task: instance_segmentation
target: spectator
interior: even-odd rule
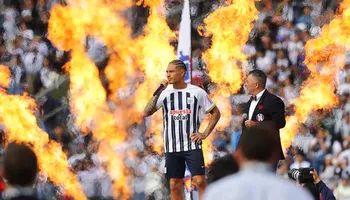
[[[298,35],[293,35],[291,36],[290,37],[290,42],[289,40],[287,48],[288,52],[288,56],[290,61],[292,65],[296,65],[297,63],[298,56],[303,49],[303,44]]]
[[[335,196],[337,200],[345,200],[350,198],[350,191],[349,180],[349,176],[343,176],[341,180],[341,184],[334,190],[334,196]]]
[[[212,163],[209,167],[208,171],[207,180],[208,184],[214,183],[222,178],[235,173],[238,172],[239,168],[237,163],[233,157],[233,155],[232,154],[228,154],[224,156],[219,158],[218,158],[212,162]]]
[[[329,137],[327,140],[326,130],[322,128],[320,128],[317,130],[316,137],[312,143],[310,149],[310,155],[312,163],[312,165],[319,174],[320,170],[320,169],[324,162],[325,155],[326,155],[328,151],[331,144]]]
[[[295,161],[290,167],[290,169],[292,169],[307,168],[311,166],[311,163],[305,160],[304,159],[305,155],[304,155],[303,151],[298,149],[297,152],[297,154],[295,156]]]
[[[346,94],[350,94],[350,76],[348,75],[347,74],[345,81],[346,79],[345,83],[343,83],[338,87],[337,94],[342,95]]]
[[[312,8],[309,6],[305,6],[303,9],[303,15],[299,17],[296,21],[297,23],[304,24],[309,28],[310,28],[313,22],[312,15],[311,17]]]
[[[283,178],[288,179],[289,179],[288,174],[289,169],[288,164],[286,161],[282,161],[279,163],[281,163],[280,167],[277,170],[277,175]]]
[[[291,3],[291,0],[284,0],[277,6],[276,13],[277,16],[281,16],[283,19],[283,20],[291,22],[292,20],[293,22],[293,7]]]
[[[220,180],[208,187],[204,195],[204,200],[214,199],[218,200],[223,199],[249,199],[253,200],[264,199],[300,199],[312,199],[310,195],[306,191],[299,189],[289,181],[277,177],[273,174],[270,161],[279,156],[279,142],[275,136],[273,136],[274,132],[268,127],[268,124],[263,125],[261,124],[250,128],[243,132],[240,141],[236,154],[237,160],[241,169],[237,174],[231,175],[224,179]]]
[[[305,124],[301,124],[299,127],[298,132],[295,137],[294,140],[293,146],[294,146],[300,149],[306,154],[308,154],[309,150],[309,149],[311,146],[311,142],[313,142],[313,137]]]
[[[314,19],[320,16],[324,9],[323,2],[323,0],[312,0],[311,6],[312,8],[311,17]]]
[[[342,119],[338,122],[336,123],[335,128],[335,132],[341,135],[342,138],[346,141],[348,141],[350,136],[350,112],[348,111],[346,111],[343,115]]]
[[[335,200],[334,194],[332,192],[328,187],[319,177],[316,171],[314,169],[313,171],[309,172],[313,174],[313,178],[315,182],[316,186],[318,189],[318,193],[321,193],[324,200]],[[318,200],[320,198],[316,199]]]
[[[11,80],[10,85],[8,91],[9,94],[17,94],[17,95],[21,94],[25,83],[25,79],[26,77],[24,68],[21,62],[21,59],[19,55],[14,55],[11,60],[10,65],[9,63],[11,74]]]
[[[6,46],[3,42],[3,44],[0,43],[0,64],[4,64],[3,65],[8,63],[9,62],[11,58],[10,54],[6,51]]]
[[[334,188],[337,180],[334,171],[335,173],[335,167],[332,163],[332,156],[328,154],[325,158],[325,162],[323,171],[320,174],[320,179],[324,181],[324,183],[330,187],[330,188]]]

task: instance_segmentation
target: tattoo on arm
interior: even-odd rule
[[[205,135],[209,136],[209,135],[213,130],[218,122],[221,116],[219,109],[216,106],[210,111],[211,117],[209,121],[209,123],[205,131],[204,130]]]
[[[157,101],[160,95],[155,95],[157,96],[153,96],[149,101],[145,107],[143,113],[144,117],[146,117],[150,116],[156,112],[157,110],[157,105],[156,107]]]

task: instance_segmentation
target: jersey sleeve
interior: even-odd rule
[[[163,105],[164,96],[164,92],[162,92],[159,97],[157,101],[156,106],[157,110],[161,108]]]
[[[199,95],[200,102],[199,102],[201,106],[202,106],[206,113],[210,112],[215,106],[215,104],[211,99],[207,93],[203,90],[200,90]]]

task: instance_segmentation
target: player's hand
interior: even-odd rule
[[[198,133],[194,133],[190,136],[192,141],[197,143],[201,143],[201,141],[205,139],[208,135],[207,135],[204,133],[196,132]]]
[[[318,175],[315,169],[312,171],[310,171],[310,174],[313,174],[313,177],[316,184],[320,182],[321,180]]]
[[[165,79],[163,80],[162,80],[161,84],[165,86],[166,88],[168,84],[168,81]]]
[[[252,127],[258,124],[258,122],[255,122],[251,120],[246,120],[245,122],[245,126],[248,128]]]

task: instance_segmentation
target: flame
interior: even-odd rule
[[[205,31],[204,36],[212,36],[212,45],[202,56],[207,65],[209,73],[208,74],[212,82],[216,83],[216,88],[211,95],[221,112],[221,118],[217,126],[217,129],[222,129],[228,126],[232,116],[231,110],[231,105],[229,97],[240,89],[243,83],[245,77],[245,73],[242,69],[242,64],[246,62],[247,56],[243,53],[242,48],[244,46],[253,27],[253,21],[258,18],[258,11],[255,7],[255,0],[227,0],[224,7],[219,8],[204,19],[204,26],[199,28],[199,31]],[[203,150],[206,164],[208,164],[212,161],[211,152],[213,150],[212,143],[213,137],[209,137],[204,141]],[[204,126],[209,122],[205,122],[202,126]]]
[[[230,123],[231,117],[232,119],[231,108],[231,103],[229,99],[229,98],[224,97],[217,95],[218,96],[213,95],[215,96],[211,99],[216,103],[216,105],[221,112],[221,119],[218,123],[216,127],[216,130],[223,131]],[[216,150],[212,143],[215,138],[214,139],[215,129],[203,142],[202,149],[203,147],[203,154],[205,162],[205,165],[208,166],[213,160],[212,152]],[[203,132],[204,130],[207,126],[209,122],[209,118],[207,116],[206,118],[201,125],[200,132]]]
[[[119,155],[112,149],[124,141],[127,135],[122,123],[118,123],[115,116],[106,103],[106,92],[101,83],[98,70],[92,60],[90,60],[85,52],[85,48],[82,41],[88,36],[92,36],[102,41],[105,45],[109,47],[110,61],[106,69],[106,74],[108,79],[113,80],[111,86],[112,93],[127,84],[125,77],[128,72],[127,66],[130,42],[130,31],[124,19],[117,15],[115,12],[130,4],[115,1],[113,5],[107,5],[103,0],[92,0],[84,1],[79,0],[75,1],[70,1],[68,7],[57,6],[52,9],[51,16],[49,23],[49,39],[58,47],[64,50],[71,50],[71,61],[64,66],[70,76],[70,106],[75,116],[75,124],[79,126],[85,133],[92,131],[94,138],[106,144],[99,151],[97,155],[107,157],[106,166],[108,172],[111,178],[115,180],[113,184],[113,194],[117,198],[127,198],[131,195],[131,191],[128,187],[126,180],[127,175],[124,169],[123,156]],[[79,18],[75,17],[79,14]]]
[[[215,148],[212,144],[212,143],[214,139],[213,134],[215,133],[211,133],[204,141],[203,139],[202,145],[202,149],[205,165],[207,167],[210,165],[213,160],[213,156],[212,154],[215,149]],[[202,122],[199,130],[200,132],[204,132],[205,129],[204,128],[208,126],[209,122],[209,120],[207,116],[206,116],[205,120]]]
[[[137,5],[141,5],[143,3],[144,6],[150,6],[148,7],[153,8],[162,7],[162,6],[164,2],[163,0],[139,0],[137,3]]]
[[[350,41],[348,36],[350,32],[348,26],[350,22],[350,0],[345,0],[341,5],[339,14],[327,25],[323,25],[321,35],[317,38],[308,41],[305,46],[306,55],[305,62],[311,72],[311,74],[307,81],[304,83],[300,92],[300,96],[294,101],[295,107],[295,115],[287,118],[287,125],[281,132],[282,149],[287,149],[293,141],[295,135],[299,124],[305,122],[308,115],[311,112],[318,109],[329,109],[338,104],[337,98],[334,92],[336,88],[336,83],[335,79],[336,75],[345,63],[345,52],[349,47]]]
[[[0,121],[6,128],[6,142],[22,142],[31,144],[32,147],[38,159],[38,164],[41,171],[42,169],[56,185],[61,186],[67,191],[67,193],[76,199],[86,199],[86,198],[80,187],[75,175],[70,171],[68,162],[66,156],[62,150],[61,146],[57,142],[49,141],[48,134],[38,127],[36,118],[34,112],[36,105],[34,100],[28,96],[23,96],[7,95],[4,91],[0,91],[0,102],[1,100],[0,110],[2,114]],[[0,85],[6,87],[9,82],[10,73],[7,67],[3,66],[0,66]]]
[[[71,80],[70,89],[70,104],[72,111],[76,115],[76,119],[75,123],[86,132],[92,130],[94,138],[106,142],[109,148],[105,147],[102,152],[98,152],[99,155],[105,155],[108,157],[107,166],[108,172],[111,177],[116,180],[113,185],[113,191],[115,195],[122,194],[126,196],[132,194],[126,183],[121,181],[126,179],[127,174],[120,173],[123,171],[123,158],[119,156],[112,157],[117,154],[115,154],[112,148],[123,142],[127,136],[126,132],[119,127],[117,127],[117,122],[113,114],[106,103],[106,92],[103,87],[99,78],[98,70],[94,64],[83,51],[82,46],[79,50],[77,47],[73,50],[71,61],[65,66],[69,72]],[[121,165],[112,165],[116,163]]]
[[[116,0],[104,0],[105,4],[106,5],[107,5],[113,8],[114,11],[121,11],[134,5],[134,1],[132,0],[114,1]]]
[[[136,91],[135,96],[136,101],[135,108],[137,111],[141,112],[154,92],[160,84],[160,81],[166,77],[165,71],[167,66],[170,61],[176,58],[173,47],[168,43],[175,38],[175,35],[168,26],[163,15],[162,16],[157,8],[162,1],[145,1],[144,4],[152,6],[150,9],[150,14],[147,25],[145,27],[143,36],[139,37],[136,41],[138,52],[135,56],[139,67],[144,72],[145,80]],[[163,151],[162,128],[162,117],[161,113],[156,113],[151,119],[151,126],[147,131],[150,133],[154,133],[156,142],[152,149],[159,153]]]
[[[162,130],[163,130],[163,116],[161,112],[156,112],[152,117],[150,121],[149,127],[146,133],[147,135],[151,135],[152,133],[152,150],[158,154],[161,155],[162,152],[164,152],[164,146]]]
[[[3,65],[0,65],[0,86],[7,88],[10,83],[11,80],[10,71],[8,67]]]
[[[243,45],[247,42],[249,34],[253,27],[253,21],[258,18],[258,12],[255,6],[255,0],[226,0],[226,6],[217,9],[207,17],[204,20],[206,36],[212,36],[212,46],[203,54],[203,58],[207,65],[209,72],[209,76],[213,82],[219,85],[218,91],[215,91],[223,96],[227,97],[237,92],[240,88],[242,86],[245,74],[241,69],[240,63],[244,63],[247,59],[247,57],[242,50]]]
[[[114,152],[110,150],[112,148],[106,143],[104,143],[100,145],[100,146],[98,154],[100,158],[103,158],[106,166],[107,170],[112,178],[114,179],[112,192],[114,197],[120,197],[123,199],[130,199],[132,194],[129,188],[125,187],[125,184],[127,184],[127,176],[124,175],[128,173],[124,167],[115,167],[118,166],[123,166],[124,164],[124,158],[125,156],[123,154]]]
[[[70,1],[72,5],[63,7],[59,5],[54,7],[51,12],[51,17],[49,23],[49,34],[48,38],[58,47],[67,51],[74,48],[77,43],[79,43],[88,36],[92,36],[104,43],[109,48],[108,53],[111,57],[105,71],[105,73],[110,83],[110,89],[112,94],[115,94],[118,88],[125,87],[128,83],[125,78],[125,76],[133,71],[130,67],[130,60],[129,55],[131,54],[132,40],[130,36],[131,34],[131,30],[124,19],[115,13],[115,12],[132,5],[132,0],[122,1],[114,1],[110,0],[106,2],[99,0],[89,0],[87,1],[77,0],[75,1]],[[58,30],[65,30],[63,31],[56,31]]]

